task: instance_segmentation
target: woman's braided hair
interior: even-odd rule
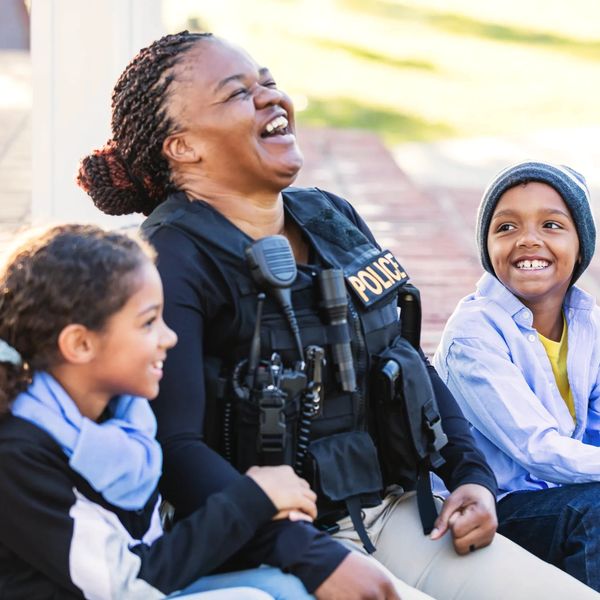
[[[32,237],[29,233],[14,251],[0,270],[0,338],[20,354],[23,363],[17,366],[8,361],[0,361],[0,416],[7,411],[11,400],[28,386],[34,371],[48,369],[60,361],[58,339],[62,330],[71,323],[78,323],[92,330],[101,331],[111,316],[123,307],[139,285],[138,272],[145,261],[154,261],[154,251],[148,243],[123,233],[109,231],[90,225],[67,224],[53,227]]]
[[[115,86],[112,96],[112,137],[103,148],[96,150],[81,161],[77,181],[78,185],[91,196],[96,206],[106,214],[119,215],[140,212],[147,216],[164,199],[171,186],[169,165],[162,153],[162,145],[165,139],[173,130],[174,124],[167,114],[166,102],[173,77],[173,68],[193,45],[213,34],[183,32],[164,36],[139,52],[128,65]]]

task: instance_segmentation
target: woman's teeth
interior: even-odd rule
[[[288,125],[288,120],[283,116],[278,116],[266,125],[265,130],[265,135],[270,135],[280,130],[285,130]]]
[[[549,264],[549,262],[544,260],[539,260],[523,260],[516,263],[517,268],[525,270],[534,270],[546,268]]]

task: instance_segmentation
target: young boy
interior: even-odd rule
[[[600,591],[600,437],[600,310],[594,298],[573,284],[588,266],[594,252],[596,232],[585,178],[570,168],[537,162],[523,162],[499,172],[484,194],[477,217],[477,240],[485,273],[478,283],[476,292],[462,299],[448,323],[433,363],[474,428],[474,435],[496,475],[499,486],[498,506],[499,532]]]

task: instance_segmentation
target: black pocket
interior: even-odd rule
[[[346,514],[350,515],[354,526],[366,550],[371,553],[376,550],[369,539],[361,517],[361,508],[380,505],[383,483],[375,446],[369,434],[361,431],[353,431],[333,435],[311,442],[308,449],[309,480],[319,496],[319,517],[317,522],[326,525]]]
[[[332,435],[311,442],[308,449],[308,456],[310,464],[307,474],[313,487],[322,499],[322,503],[330,507],[351,497],[359,497],[362,507],[375,506],[380,503],[383,484],[376,448],[368,432],[354,431]]]

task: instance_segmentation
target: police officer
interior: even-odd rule
[[[397,329],[396,294],[407,277],[396,257],[378,247],[366,225],[346,201],[319,190],[288,190],[303,162],[295,137],[294,111],[290,99],[278,88],[271,73],[240,49],[209,34],[180,33],[166,36],[139,52],[121,76],[113,92],[112,140],[82,161],[78,180],[100,209],[109,214],[140,212],[150,215],[143,228],[159,252],[158,265],[165,286],[165,319],[180,339],[167,364],[159,398],[154,403],[164,455],[163,492],[181,518],[203,504],[207,497],[241,476],[238,470],[257,460],[294,462],[301,441],[289,434],[301,408],[284,415],[273,408],[301,380],[300,405],[315,368],[305,379],[305,342],[321,341],[330,355],[333,344],[351,344],[357,387],[342,393],[335,359],[320,364],[324,374],[310,394],[324,392],[308,438],[326,441],[312,450],[320,486],[344,487],[351,496],[358,482],[363,521],[380,563],[351,548],[369,544],[343,510],[327,523],[345,545],[309,524],[282,519],[260,530],[231,565],[273,564],[297,575],[317,598],[424,598],[414,585],[437,598],[524,598],[543,589],[587,596],[570,579],[502,539],[487,548],[495,534],[495,479],[472,442],[466,423],[432,368],[428,372],[437,394],[448,442],[441,452],[445,461],[438,471],[451,491],[429,537],[423,536],[413,497],[396,487],[383,502],[363,502],[381,483],[364,456],[373,454],[372,442],[358,430],[372,419],[366,403],[371,355],[385,349]],[[252,241],[279,234],[289,240],[296,267],[291,310],[271,289],[260,303],[246,253]],[[352,299],[348,306],[350,327],[328,329],[319,313],[318,274],[331,266],[342,268]],[[254,409],[247,401],[258,378],[268,382]],[[296,309],[300,331],[295,331],[290,313]],[[410,585],[403,584],[383,569],[381,563]],[[252,526],[253,506],[247,506],[248,525]],[[517,576],[516,560],[527,576]]]

